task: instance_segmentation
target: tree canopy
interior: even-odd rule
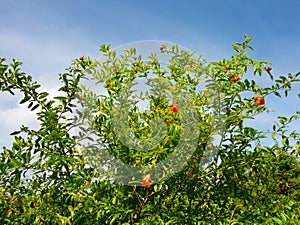
[[[174,45],[163,44],[157,47],[161,54],[169,55],[168,65],[162,64],[156,54],[151,54],[145,61],[133,47],[119,54],[109,45],[101,45],[102,61],[86,56],[73,60],[71,66],[58,76],[63,85],[59,88],[61,94],[52,99],[31,76],[21,71],[22,62],[15,60],[7,64],[5,58],[0,58],[0,87],[2,92],[14,93],[20,92],[24,95],[19,104],[27,104],[28,110],[36,111],[36,118],[40,123],[38,130],[23,126],[11,134],[15,139],[10,147],[4,147],[0,153],[0,224],[300,224],[300,165],[298,159],[300,152],[300,133],[287,129],[290,123],[299,122],[300,110],[290,116],[279,116],[271,131],[259,130],[245,124],[245,120],[253,120],[260,114],[271,110],[268,106],[268,95],[274,95],[284,101],[299,78],[300,73],[274,76],[270,62],[248,58],[248,51],[254,50],[250,45],[252,38],[245,35],[244,42],[232,44],[235,53],[231,58],[207,63],[203,58],[190,51]],[[132,89],[142,78],[150,88],[144,96],[140,96]],[[267,87],[259,86],[256,81],[262,76],[268,77],[273,84]],[[136,105],[138,97],[142,100],[148,99],[148,108],[142,111]],[[92,81],[104,91],[98,92],[86,86],[86,81]],[[265,147],[260,141],[271,135],[274,143]],[[206,84],[203,92],[198,89],[202,81]],[[216,142],[214,135],[219,137]]]

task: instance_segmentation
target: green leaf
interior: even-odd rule
[[[34,105],[31,109],[31,111],[33,111],[39,107],[39,104]]]
[[[25,96],[20,102],[20,104],[23,104],[28,101],[31,97],[29,96]]]

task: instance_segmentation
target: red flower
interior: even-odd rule
[[[142,186],[146,188],[150,188],[151,187],[151,183],[149,181],[143,180],[142,182]]]
[[[78,58],[80,59],[79,60],[83,61],[84,59],[84,57],[82,56]]]
[[[173,119],[171,117],[168,121],[168,119],[165,120],[165,124],[168,126],[171,126],[173,121]]]
[[[173,104],[173,103],[169,105],[172,107],[171,111],[175,113],[179,111],[179,107],[178,104]]]
[[[194,62],[190,62],[187,64],[191,67],[195,66],[194,65]]]
[[[230,66],[226,65],[228,66],[225,66],[225,73],[228,73],[230,69]]]
[[[254,96],[254,101],[256,106],[264,105],[265,104],[265,100],[264,97],[256,96],[255,98]]]
[[[230,80],[232,81],[236,81],[240,80],[240,76],[235,75],[231,75],[233,76],[230,76]]]
[[[142,182],[142,186],[146,188],[150,188],[151,187],[150,178],[150,174],[148,174],[143,178]]]
[[[265,67],[266,72],[267,71],[271,71],[272,69],[272,67],[268,66],[269,67]]]
[[[13,210],[11,209],[9,209],[7,215],[7,217],[10,217],[12,214]]]

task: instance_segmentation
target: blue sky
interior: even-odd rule
[[[233,52],[231,44],[243,40],[243,34],[246,33],[255,38],[252,44],[255,50],[250,56],[261,60],[266,59],[272,62],[273,72],[275,76],[300,71],[300,16],[298,11],[300,7],[300,2],[295,0],[285,1],[260,0],[243,1],[239,0],[157,1],[95,1],[90,0],[82,1],[70,1],[6,0],[1,0],[0,27],[0,57],[17,58],[23,62],[23,70],[30,74],[42,84],[44,89],[54,94],[59,84],[58,79],[58,73],[63,72],[73,59],[83,55],[99,57],[98,47],[103,43],[110,44],[114,47],[130,42],[145,40],[162,40],[173,42],[204,54],[204,58],[210,61],[214,61],[231,56]],[[26,111],[26,106],[17,105],[20,95],[13,97],[0,93],[0,145],[7,145],[11,142],[8,134],[23,124],[33,126],[37,126],[34,116]],[[266,100],[267,106],[275,109],[278,113],[290,115],[295,111],[300,109],[300,102],[296,95],[300,89],[299,83],[288,100],[269,97]],[[259,116],[253,124],[257,126],[269,127],[276,114],[264,114]],[[299,124],[293,124],[292,128],[300,131]],[[259,80],[265,81],[263,77],[255,77]]]

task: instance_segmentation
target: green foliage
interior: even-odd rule
[[[24,126],[11,134],[15,139],[10,148],[3,147],[0,157],[0,224],[209,224],[300,224],[300,165],[298,159],[300,152],[300,140],[298,132],[288,130],[288,124],[299,120],[300,111],[289,117],[280,116],[274,124],[271,134],[274,141],[273,146],[262,146],[261,141],[271,132],[255,129],[245,125],[245,120],[254,119],[258,114],[268,111],[267,104],[256,106],[253,98],[244,98],[243,93],[248,92],[255,96],[266,96],[273,95],[283,98],[287,96],[295,82],[299,82],[299,73],[275,78],[271,71],[265,69],[269,62],[252,59],[247,56],[248,50],[254,50],[249,44],[252,39],[245,35],[245,42],[232,45],[236,53],[232,58],[206,64],[204,60],[187,51],[180,51],[176,45],[171,47],[163,46],[162,51],[173,56],[167,69],[160,65],[156,56],[152,54],[148,63],[143,62],[133,48],[125,51],[123,57],[118,58],[110,45],[101,45],[100,50],[107,59],[100,64],[91,58],[75,59],[65,73],[61,74],[59,78],[62,82],[61,95],[49,100],[48,93],[39,91],[40,86],[32,77],[20,71],[21,62],[14,60],[8,66],[4,58],[0,58],[0,91],[14,94],[17,90],[24,95],[19,104],[27,104],[29,109],[36,112],[37,119],[40,123],[39,129],[33,130]],[[131,85],[136,78],[147,77],[151,74],[173,81],[187,92],[201,119],[197,125],[200,131],[198,145],[193,155],[183,168],[172,176],[147,188],[138,185],[126,186],[108,179],[103,172],[89,165],[78,144],[85,132],[83,126],[79,136],[72,136],[71,132],[86,115],[82,112],[76,111],[79,99],[85,99],[80,103],[95,106],[89,110],[97,115],[94,118],[97,134],[109,153],[133,166],[154,165],[167,157],[180,138],[182,126],[180,117],[172,111],[166,99],[154,98],[150,101],[150,110],[141,113],[136,107],[131,112],[129,122],[137,138],[146,140],[149,136],[150,127],[146,124],[155,117],[162,118],[166,125],[167,134],[161,145],[147,152],[133,151],[119,141],[111,126],[111,118],[114,102],[121,90]],[[211,123],[212,117],[204,110],[215,102],[209,102],[208,96],[196,93],[197,80],[191,74],[211,74],[222,93],[222,109],[226,115],[225,120],[226,129],[221,132],[222,139],[215,159],[205,168],[199,168],[204,150],[210,148],[209,139],[210,133],[216,124]],[[95,79],[103,84],[109,96],[96,95],[80,84],[86,77],[87,72],[94,75]],[[255,81],[244,78],[245,73],[251,75],[268,76],[273,83],[270,87],[261,87]],[[231,80],[232,75],[239,76],[238,80]]]

